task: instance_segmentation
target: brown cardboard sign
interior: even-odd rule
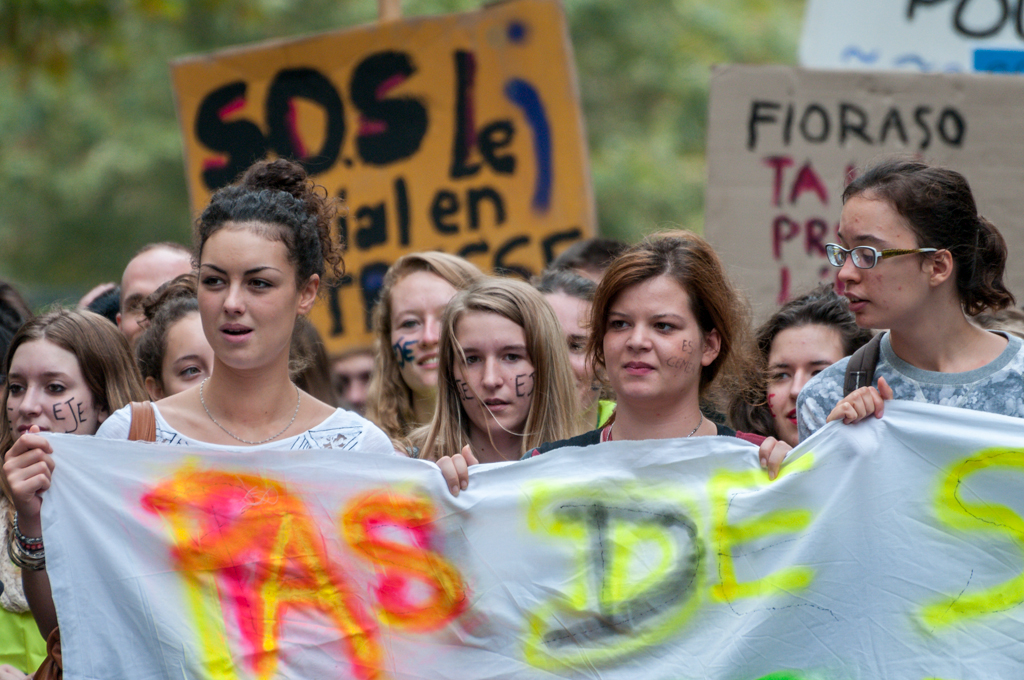
[[[970,182],[981,214],[993,222],[1006,238],[1010,252],[1006,282],[1012,291],[1024,290],[1024,268],[1015,265],[1013,256],[1024,252],[1024,232],[1020,225],[1024,205],[1024,120],[1018,112],[1024,97],[1024,79],[1012,76],[903,74],[899,73],[816,71],[786,67],[725,66],[712,73],[709,111],[708,172],[705,233],[730,268],[733,279],[748,293],[758,318],[764,318],[783,302],[824,281],[833,281],[837,271],[827,262],[824,245],[835,240],[846,178],[872,161],[891,154],[909,154],[960,171]]]
[[[347,247],[345,279],[311,315],[332,353],[370,342],[369,313],[388,265],[405,253],[436,249],[465,256],[486,271],[502,269],[535,274],[571,242],[595,234],[595,218],[583,127],[567,26],[559,3],[554,0],[514,0],[469,13],[389,22],[288,41],[277,41],[180,60],[173,65],[172,74],[184,139],[187,178],[193,210],[201,211],[214,190],[233,181],[252,161],[268,156],[299,159],[316,179],[347,206],[336,226]]]

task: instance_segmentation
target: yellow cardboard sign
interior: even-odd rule
[[[312,317],[331,352],[370,343],[369,313],[388,265],[405,253],[432,249],[463,255],[486,271],[505,270],[535,274],[571,242],[594,234],[595,216],[572,54],[562,8],[556,0],[514,0],[469,13],[378,24],[289,41],[278,41],[179,60],[171,69],[184,138],[187,179],[193,209],[200,212],[216,189],[233,181],[254,159],[285,156],[302,162],[315,179],[346,205],[335,226],[347,246],[345,279],[315,308]]]

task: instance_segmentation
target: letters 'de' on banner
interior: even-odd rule
[[[745,288],[759,316],[768,316],[780,303],[804,293],[819,282],[834,281],[837,271],[826,259],[825,244],[835,241],[847,179],[869,163],[895,155],[915,156],[960,172],[969,180],[980,213],[998,227],[1008,244],[1011,262],[1024,254],[1024,232],[1020,228],[1024,205],[1024,119],[1018,114],[1019,102],[1024,101],[1024,79],[1015,76],[914,74],[819,71],[782,67],[729,66],[716,69],[711,78],[708,145],[708,178],[705,233],[729,267],[736,283]],[[1014,293],[1024,290],[1024,268],[1009,266],[1004,280]]]
[[[66,680],[105,678],[439,680],[1019,680],[1024,662],[1024,496],[1024,420],[963,409],[897,401],[887,405],[884,417],[849,426],[831,422],[801,444],[773,483],[757,463],[757,447],[732,437],[620,442],[556,451],[514,464],[473,466],[468,489],[454,499],[431,463],[355,450],[216,451],[50,434],[56,467],[42,507],[48,573],[61,627]]]
[[[465,256],[486,271],[507,270],[534,275],[573,240],[593,235],[595,222],[585,143],[567,26],[559,4],[552,0],[516,0],[471,13],[385,23],[294,40],[234,49],[175,62],[172,73],[184,138],[187,178],[193,210],[200,212],[216,189],[230,183],[256,159],[281,156],[301,161],[316,181],[345,203],[335,226],[347,245],[345,277],[311,315],[331,352],[370,343],[370,313],[388,265],[403,254],[434,249]]]

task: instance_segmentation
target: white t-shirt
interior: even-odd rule
[[[340,408],[318,425],[300,434],[290,437],[254,446],[213,444],[188,438],[168,424],[161,414],[158,405],[154,402],[153,407],[156,420],[156,442],[161,444],[189,446],[225,451],[243,448],[250,450],[282,450],[327,449],[357,450],[361,452],[398,455],[388,437],[377,426],[357,414]],[[116,411],[102,423],[95,436],[111,439],[127,440],[131,422],[131,406],[128,405]]]

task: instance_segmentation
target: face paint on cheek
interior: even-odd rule
[[[520,374],[515,377],[515,381],[516,397],[531,397],[535,386],[534,376],[536,372],[528,374]]]
[[[470,392],[468,384],[464,381],[460,380],[456,380],[457,388],[459,392],[460,398],[463,401],[470,401],[474,399]]]
[[[405,341],[404,336],[400,336],[398,342],[392,345],[399,367],[404,368],[407,363],[410,363],[415,359],[411,348],[416,342],[416,340]]]
[[[64,402],[52,406],[55,421],[64,421],[69,419],[60,414],[66,409],[71,418],[70,419],[74,424],[73,428],[64,430],[64,432],[69,434],[74,433],[78,430],[79,426],[86,422],[85,416],[83,412],[84,408],[84,402],[72,403],[75,401],[73,397]]]
[[[666,361],[666,365],[671,368],[688,372],[691,370],[693,363],[688,357],[683,357],[671,357]]]
[[[682,341],[680,349],[685,354],[681,356],[670,357],[666,362],[667,366],[674,369],[680,370],[686,373],[690,372],[696,367],[692,360],[692,356],[696,348],[696,344],[691,340],[686,339]]]
[[[772,400],[776,397],[774,393],[769,393],[767,399],[767,406],[770,414],[772,418],[777,417],[771,405]]]

